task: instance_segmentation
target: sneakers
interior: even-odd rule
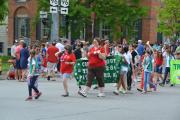
[[[136,89],[140,92],[144,91],[140,88],[138,88]]]
[[[96,86],[92,89],[97,90],[98,88],[98,86]]]
[[[84,92],[80,90],[79,92],[78,90],[78,94],[84,97],[87,97],[87,94]]]
[[[38,99],[42,94],[40,91],[35,98],[36,99]]]
[[[143,91],[140,93],[144,94],[147,94],[147,91]]]
[[[119,91],[117,90],[116,90],[112,92],[114,93],[112,94],[119,95]]]
[[[32,100],[32,96],[29,96],[29,97],[25,99],[25,101],[29,101]]]
[[[126,90],[120,89],[120,91],[122,94],[126,94]]]
[[[126,88],[128,89],[126,90],[131,91],[131,87],[130,86]]]
[[[98,96],[96,97],[105,97],[105,94],[103,93],[98,93]]]

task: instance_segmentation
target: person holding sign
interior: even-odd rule
[[[65,92],[66,93],[61,96],[65,97],[68,97],[69,95],[68,89],[67,80],[70,79],[71,75],[73,71],[73,67],[76,61],[76,58],[73,52],[72,51],[72,47],[70,45],[66,45],[68,46],[65,46],[65,51],[63,55],[61,56],[61,60],[60,71],[62,75],[63,79],[63,85]],[[56,53],[56,56],[58,56],[58,54],[61,52],[57,52],[59,53]]]
[[[98,83],[99,91],[98,97],[103,97],[105,96],[104,91],[104,78],[105,62],[105,52],[104,47],[99,46],[101,45],[101,40],[97,38],[95,38],[93,42],[93,47],[89,50],[88,55],[88,71],[86,87],[85,89],[79,91],[78,94],[84,97],[87,97],[87,93],[90,89],[93,81],[94,79],[95,77]]]

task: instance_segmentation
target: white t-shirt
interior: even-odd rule
[[[131,63],[132,57],[131,53],[128,51],[128,52],[123,54],[125,58],[129,65]]]
[[[57,43],[56,46],[59,50],[60,51],[64,51],[64,45],[60,43]]]
[[[16,57],[16,56],[15,53],[16,55],[16,51],[15,48],[16,50],[16,45],[13,45],[11,48],[11,55],[12,57]]]
[[[167,55],[165,55],[166,65],[166,67],[170,67],[170,61],[174,59],[173,56]]]
[[[31,58],[29,56],[28,61],[28,68],[29,68],[28,72],[28,76],[30,76],[30,60]],[[32,59],[32,65],[36,65],[36,63],[35,59]]]

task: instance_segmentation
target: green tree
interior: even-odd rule
[[[75,31],[78,35],[79,34],[81,30],[85,27],[91,26],[92,19],[91,16],[92,12],[96,14],[95,22],[96,20],[96,25],[99,26],[99,24],[103,22],[111,27],[114,38],[114,39],[118,39],[119,38],[123,35],[123,31],[126,30],[128,34],[126,36],[130,38],[134,33],[133,28],[136,21],[140,19],[144,16],[146,15],[147,9],[144,7],[140,5],[140,0],[70,0],[69,12],[68,17],[68,21],[69,25],[75,24]],[[38,10],[49,10],[49,0],[39,0],[38,4],[39,8]],[[73,30],[72,33],[74,32]]]
[[[133,30],[135,22],[136,22],[144,16],[145,16],[147,12],[147,8],[144,7],[140,5],[140,0],[110,0],[112,1],[106,0],[95,0],[94,3],[94,9],[97,14],[99,20],[102,21],[106,22],[107,24],[111,25],[113,34],[113,39],[115,40],[123,36],[123,32],[124,30],[129,34],[126,34],[126,37],[131,38],[134,33],[134,30]]]
[[[0,22],[2,22],[4,20],[8,13],[8,9],[7,0],[1,0],[0,3]]]
[[[175,35],[180,34],[180,0],[162,0],[162,5],[159,9],[159,22],[160,22],[159,24],[158,31],[163,33],[166,36],[171,36],[171,37]]]

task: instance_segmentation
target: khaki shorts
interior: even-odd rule
[[[55,63],[47,62],[47,68],[48,74],[50,72],[54,72],[56,67],[57,63]]]

